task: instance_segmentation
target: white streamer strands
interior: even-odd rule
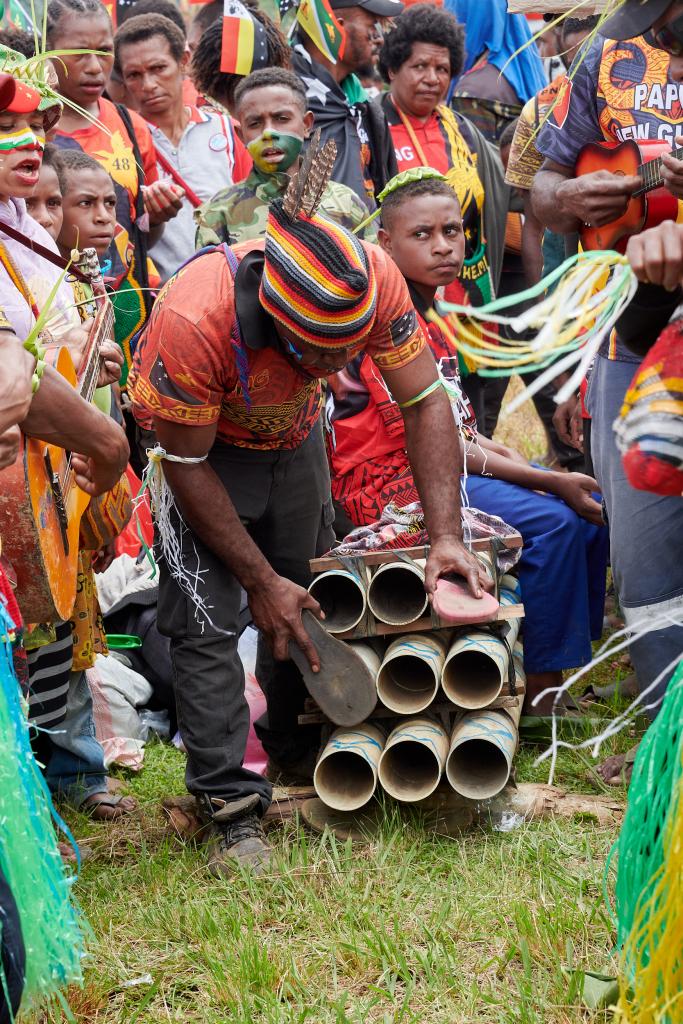
[[[650,703],[645,703],[645,699],[680,662],[680,652],[658,675],[630,704],[627,709],[611,720],[599,734],[576,743],[560,740],[557,734],[558,715],[552,714],[552,735],[549,747],[535,760],[536,765],[550,759],[549,784],[553,783],[557,756],[560,748],[577,750],[588,749],[593,757],[597,758],[602,744],[628,726],[639,713],[654,710],[661,702],[661,697]],[[683,626],[683,606],[676,613],[670,609],[656,616],[641,619],[614,633],[600,648],[595,658],[565,680],[560,687],[547,688],[535,697],[532,703],[537,704],[546,694],[555,693],[554,708],[558,705],[571,686],[602,662],[614,656],[648,634],[672,626]]]
[[[195,618],[203,627],[206,621],[216,632],[231,636],[235,634],[217,626],[212,620],[206,603],[200,592],[201,580],[208,570],[201,570],[198,553],[191,532],[185,524],[171,489],[166,480],[162,465],[163,460],[182,464],[195,465],[205,462],[207,455],[196,457],[181,457],[169,453],[158,443],[154,448],[145,451],[149,460],[142,477],[143,485],[134,502],[134,510],[142,502],[144,493],[148,493],[158,541],[169,572],[182,591],[192,602],[195,608]],[[190,536],[194,557],[195,570],[189,569],[183,557],[183,537]]]

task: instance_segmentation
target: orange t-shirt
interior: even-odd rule
[[[305,440],[319,416],[321,405],[321,382],[301,372],[274,343],[258,350],[242,345],[245,361],[242,377],[248,376],[249,407],[243,392],[234,339],[236,315],[233,277],[222,249],[200,256],[181,270],[162,288],[136,353],[134,383],[131,389],[137,416],[142,422],[151,415],[187,426],[217,425],[217,439],[230,445],[261,450],[296,448]],[[379,292],[373,325],[367,337],[353,351],[354,355],[366,350],[380,369],[395,369],[410,363],[426,345],[404,279],[391,259],[379,247],[363,242],[374,268]],[[249,253],[263,250],[263,239],[244,242],[232,248],[238,263]],[[243,336],[249,337],[250,324],[239,323]]]
[[[116,234],[111,246],[102,259],[103,264],[110,259],[112,265],[107,274],[117,279],[127,270],[131,259],[129,250],[131,227],[136,218],[135,207],[139,187],[138,171],[130,138],[127,129],[114,104],[102,97],[99,102],[98,118],[107,131],[95,123],[70,133],[57,131],[54,141],[61,149],[77,148],[94,158],[110,175],[114,183],[117,199],[117,225]],[[135,111],[129,111],[142,162],[145,185],[159,180],[154,149],[149,129],[145,121]]]

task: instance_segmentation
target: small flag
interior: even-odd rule
[[[346,38],[344,30],[337,20],[331,8],[328,0],[301,0],[298,10],[297,17],[298,22],[320,51],[334,64],[342,54]]]
[[[264,26],[254,17],[240,0],[224,0],[224,6],[222,36],[221,72],[246,76],[256,68],[265,67],[268,62],[267,40]]]
[[[113,30],[116,31],[118,19],[117,18],[117,0],[102,0],[102,4],[109,15],[112,23]]]

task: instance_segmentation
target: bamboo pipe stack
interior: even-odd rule
[[[351,729],[335,729],[317,764],[313,783],[322,801],[337,811],[356,811],[371,799],[379,785],[396,800],[412,804],[432,794],[443,778],[462,796],[479,801],[497,795],[507,783],[518,741],[518,725],[525,682],[522,649],[518,639],[521,620],[512,618],[496,630],[481,625],[466,631],[441,629],[403,634],[390,641],[383,656],[378,653],[384,640],[349,641],[374,674],[384,717]],[[310,589],[325,608],[329,632],[345,633],[361,623],[356,635],[369,628],[372,633],[370,614],[381,623],[408,627],[423,615],[428,605],[424,589],[424,561],[385,563],[364,578],[345,570],[331,570],[318,577]],[[499,600],[503,608],[520,602],[519,584],[513,577],[504,576],[499,583]],[[501,695],[505,697],[511,659],[514,665],[519,699],[516,707],[490,707]],[[458,710],[453,724],[448,728],[448,711],[429,710],[446,696]],[[393,723],[386,710],[398,716]]]

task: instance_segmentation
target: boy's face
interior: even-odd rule
[[[242,138],[258,170],[265,174],[288,170],[298,159],[305,138],[309,135],[313,121],[313,114],[304,110],[298,96],[285,86],[268,86],[248,91],[239,103],[237,115],[240,122]]]
[[[409,281],[434,289],[451,283],[458,278],[464,257],[465,241],[459,204],[456,198],[443,195],[422,195],[406,201],[393,210],[387,226],[379,229],[379,244],[390,254],[403,274]]]
[[[40,172],[40,176],[38,184],[31,195],[26,198],[27,209],[30,216],[46,230],[56,242],[61,230],[63,218],[62,196],[57,175],[53,167],[48,165],[43,165]]]
[[[6,199],[10,197],[25,198],[31,194],[39,181],[45,139],[43,114],[37,111],[26,114],[18,114],[2,111],[0,115],[0,197]]]
[[[74,248],[94,247],[100,257],[106,252],[114,236],[116,221],[116,196],[112,180],[104,170],[82,169],[77,171],[67,170],[67,190],[63,198],[63,223],[58,242],[61,249],[67,252]]]
[[[183,76],[187,65],[188,54],[179,62],[173,57],[168,40],[164,36],[154,35],[148,39],[122,46],[119,55],[122,80],[138,111],[148,120],[155,124],[157,118],[182,107]]]

